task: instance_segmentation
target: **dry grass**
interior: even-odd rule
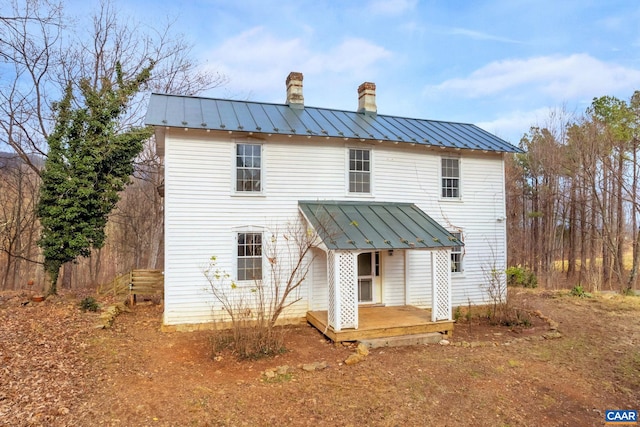
[[[519,289],[511,298],[514,305],[543,313],[558,323],[561,339],[541,339],[547,328],[544,323],[535,323],[532,328],[503,327],[480,321],[480,317],[457,325],[450,346],[437,345],[374,349],[360,364],[349,366],[342,363],[354,348],[331,344],[310,326],[297,327],[286,338],[287,352],[270,359],[240,361],[223,352],[218,360],[211,359],[210,330],[187,333],[160,333],[161,307],[155,305],[137,306],[134,312],[120,315],[111,330],[93,330],[96,314],[80,312],[76,301],[45,302],[38,306],[20,306],[21,299],[0,300],[0,420],[10,426],[45,425],[49,426],[86,425],[222,426],[251,425],[331,426],[364,424],[373,426],[472,425],[476,426],[557,425],[603,425],[605,408],[635,408],[640,400],[640,298],[616,295],[576,298],[564,292]],[[264,381],[264,370],[285,365],[293,367],[288,376],[280,381]],[[309,373],[297,367],[302,364],[325,361],[329,368]],[[463,342],[483,344],[463,347]]]

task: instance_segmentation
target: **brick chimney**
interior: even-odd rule
[[[358,88],[358,112],[361,113],[377,114],[376,99],[376,95],[375,93],[376,87],[375,83],[367,82],[363,82]]]
[[[286,103],[292,108],[302,109],[304,108],[303,85],[303,74],[299,72],[291,72],[286,79],[287,95]]]

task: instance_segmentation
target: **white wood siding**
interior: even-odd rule
[[[403,251],[395,250],[391,256],[388,251],[381,251],[382,285],[382,302],[387,305],[405,305],[405,267]]]
[[[312,266],[313,276],[310,306],[310,310],[328,310],[328,290],[327,267],[327,257],[325,252],[319,249],[314,249],[313,252],[315,256],[315,261]]]
[[[167,130],[165,146],[165,288],[166,296],[164,320],[166,324],[211,322],[213,299],[202,271],[212,254],[217,256],[218,267],[235,277],[235,236],[238,231],[264,230],[265,235],[283,230],[283,222],[299,220],[298,200],[364,200],[414,203],[446,228],[452,230],[461,229],[464,239],[463,273],[453,275],[453,306],[486,301],[486,294],[480,285],[484,280],[481,267],[495,263],[504,269],[505,259],[504,223],[496,220],[505,214],[502,156],[465,151],[452,153],[460,156],[462,198],[458,201],[441,200],[439,176],[441,151],[405,144],[354,144],[336,139],[271,137],[254,141],[263,144],[263,194],[258,196],[233,194],[235,140],[230,135],[197,131]],[[410,263],[405,267],[403,251],[395,251],[393,257],[383,252],[383,304],[396,305],[405,304],[405,274],[409,288],[409,301],[421,306],[430,305],[430,289],[424,286],[429,277],[428,252],[414,251],[407,253]],[[370,148],[373,152],[372,195],[356,196],[347,194],[345,154],[348,147]],[[309,309],[327,309],[326,257],[318,256],[309,277],[300,292],[302,299],[287,315],[302,316]]]
[[[432,294],[431,252],[426,250],[416,250],[414,251],[406,251],[407,271],[407,282],[409,291],[407,300],[408,304],[423,308],[428,308],[431,306]]]

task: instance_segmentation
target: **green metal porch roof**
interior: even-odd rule
[[[454,236],[414,204],[407,203],[339,201],[299,201],[298,205],[303,214],[317,232],[329,250],[400,249],[427,249],[452,247],[462,245]]]

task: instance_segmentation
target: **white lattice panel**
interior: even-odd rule
[[[341,328],[358,328],[358,312],[357,289],[357,258],[356,254],[349,252],[340,252],[335,256],[337,257],[336,264],[339,270],[337,276],[339,279],[339,288],[340,324]]]
[[[451,320],[451,259],[450,250],[432,251],[432,284],[433,288],[432,303],[432,321],[445,320]]]
[[[335,252],[330,250],[327,254],[327,271],[328,293],[328,324],[336,330],[339,330],[339,326],[337,326],[336,317],[336,290],[335,257]]]

